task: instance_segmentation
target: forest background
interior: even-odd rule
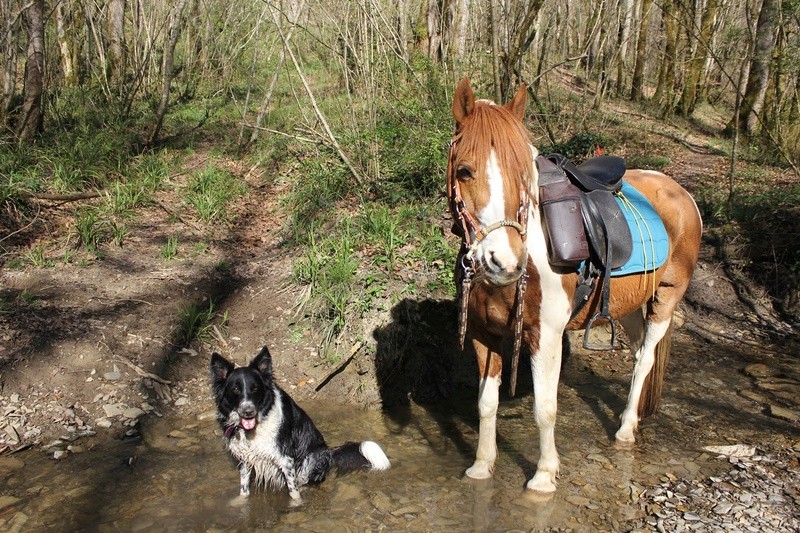
[[[318,326],[320,343],[335,352],[354,321],[388,294],[424,293],[453,297],[451,275],[457,244],[449,234],[443,193],[447,143],[453,130],[449,99],[459,78],[470,77],[478,95],[505,102],[521,82],[529,87],[528,125],[541,152],[560,152],[578,161],[600,152],[625,156],[629,167],[668,170],[696,196],[706,223],[706,239],[754,309],[767,306],[788,322],[797,322],[800,303],[800,0],[606,0],[596,1],[352,0],[348,2],[221,0],[0,0],[0,78],[0,269],[50,268],[101,261],[109,249],[128,245],[142,211],[155,206],[204,236],[184,252],[176,235],[165,238],[161,258],[204,253],[221,228],[237,224],[237,203],[264,185],[280,183],[284,249],[294,257],[290,282],[305,287],[302,307]],[[179,312],[186,342],[224,322],[211,299]],[[725,161],[706,174],[678,175],[678,160],[692,155]],[[26,299],[23,293],[2,296],[0,311]],[[180,200],[171,206],[162,199],[165,190]]]

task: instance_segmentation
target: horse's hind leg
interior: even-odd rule
[[[492,476],[497,453],[496,442],[496,417],[499,401],[499,387],[501,379],[502,361],[500,350],[500,339],[493,343],[497,345],[494,350],[481,341],[473,339],[473,345],[476,353],[480,376],[478,407],[480,420],[479,425],[479,440],[474,464],[466,470],[466,476],[475,479],[486,479]]]
[[[663,284],[657,289],[655,297],[649,304],[645,319],[639,309],[622,320],[623,326],[631,335],[632,343],[637,344],[635,338],[640,337],[641,341],[635,352],[635,364],[627,404],[622,414],[620,428],[616,434],[616,442],[622,446],[631,446],[635,441],[634,434],[638,426],[639,418],[639,408],[643,395],[648,395],[652,392],[649,388],[643,392],[644,386],[657,358],[666,359],[669,355],[659,348],[659,344],[669,332],[673,312],[688,286],[688,282],[679,286]],[[651,386],[660,393],[660,386],[663,375],[651,378]],[[641,329],[641,324],[644,324],[643,335],[637,334]]]

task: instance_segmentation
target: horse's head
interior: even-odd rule
[[[447,173],[449,198],[452,211],[476,266],[476,273],[495,285],[507,285],[518,280],[525,268],[527,260],[526,236],[529,208],[534,199],[531,192],[536,172],[534,162],[536,153],[529,141],[529,136],[523,124],[526,101],[526,89],[523,84],[510,102],[502,106],[486,100],[476,100],[468,79],[463,79],[457,87],[453,102],[453,113],[456,123],[456,132],[451,143]]]

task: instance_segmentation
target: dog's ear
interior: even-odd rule
[[[223,389],[228,376],[234,368],[234,364],[226,359],[218,353],[214,352],[212,355],[210,366],[212,382],[214,389],[218,392]]]
[[[267,346],[263,346],[260,351],[252,361],[249,366],[255,369],[265,379],[271,379],[272,375],[272,358]]]

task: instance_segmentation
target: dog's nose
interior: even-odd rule
[[[246,406],[241,409],[241,416],[244,418],[254,418],[256,415],[256,410],[254,406]]]

